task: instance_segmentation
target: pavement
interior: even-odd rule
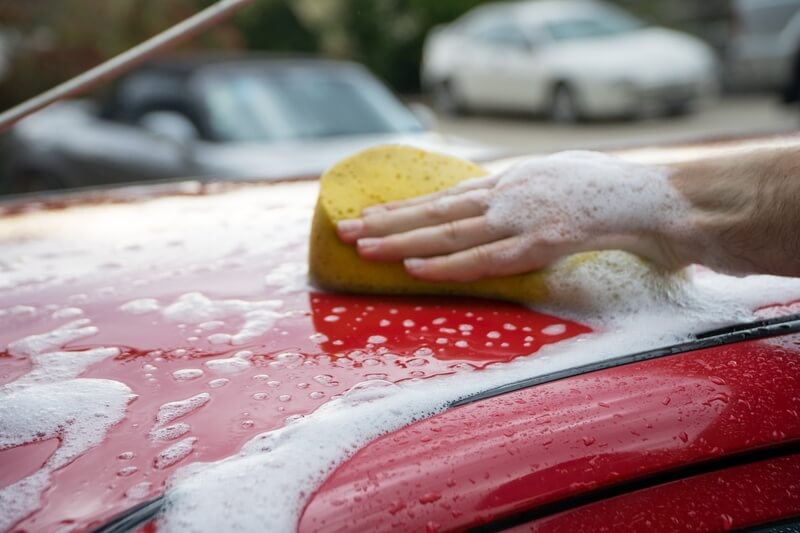
[[[567,149],[600,149],[745,135],[792,132],[800,129],[800,108],[782,106],[773,95],[736,95],[722,98],[691,114],[685,116],[653,118],[638,121],[592,122],[573,125],[555,125],[544,119],[528,117],[479,115],[459,117],[438,116],[438,129],[444,133],[455,135],[503,148],[513,153],[549,152]]]

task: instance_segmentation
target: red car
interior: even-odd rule
[[[596,326],[507,303],[463,298],[385,297],[322,293],[306,281],[307,236],[318,184],[310,180],[272,184],[173,184],[6,200],[0,231],[0,529],[14,531],[256,530],[343,531],[427,530],[636,531],[795,531],[800,523],[800,342],[796,284],[764,290],[763,320],[709,325],[699,320],[693,333],[667,343],[655,323],[632,344],[609,344]],[[655,155],[675,158],[727,147],[724,143],[665,148]],[[627,157],[651,157],[653,152],[628,152]]]

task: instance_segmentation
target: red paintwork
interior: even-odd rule
[[[185,332],[153,315],[132,316],[117,309],[136,294],[114,293],[80,305],[99,330],[98,335],[72,343],[67,350],[99,346],[125,346],[122,356],[91,366],[83,377],[111,378],[127,384],[139,397],[130,404],[125,420],[111,430],[103,446],[94,448],[54,474],[42,508],[17,525],[20,530],[51,531],[64,524],[84,530],[139,502],[125,497],[126,490],[143,480],[152,483],[151,496],[162,493],[165,482],[176,468],[155,469],[153,457],[170,443],[154,443],[146,438],[159,405],[203,392],[212,392],[212,402],[184,418],[193,426],[190,435],[199,438],[193,454],[181,462],[217,460],[235,453],[253,435],[282,426],[286,417],[307,414],[333,396],[366,379],[386,379],[394,382],[457,372],[468,372],[533,351],[542,345],[589,331],[586,327],[509,304],[470,299],[368,297],[301,292],[293,295],[264,293],[263,276],[268,263],[240,269],[230,278],[206,271],[147,290],[147,294],[169,301],[190,290],[205,290],[217,298],[263,299],[277,297],[287,300],[287,307],[295,309],[295,316],[281,320],[277,327],[253,344],[235,347],[210,345],[202,340],[187,344]],[[209,372],[201,379],[178,383],[171,376],[173,370],[202,367],[204,360],[224,356],[246,348],[257,353],[254,368],[229,376],[230,384],[210,390],[208,381],[219,376]],[[36,471],[58,445],[52,440],[0,451],[0,488]],[[28,371],[27,361],[0,352],[0,385]],[[48,330],[37,320],[0,331],[0,347],[23,336]],[[59,300],[52,289],[15,300],[0,297],[0,309],[21,303],[38,306]],[[554,323],[568,324],[566,333],[556,336],[535,335],[535,340],[526,347],[524,337]],[[91,279],[68,291],[95,294],[102,285]],[[476,327],[467,337],[460,331],[449,331],[465,320]],[[370,346],[367,338],[377,332],[387,338],[386,344]],[[485,334],[493,329],[503,330],[502,341],[492,342]],[[330,340],[318,345],[308,338],[315,333],[325,334]],[[132,465],[139,469],[133,475],[119,476],[117,472]],[[120,453],[133,451],[136,456],[130,460],[119,460]],[[515,332],[502,329],[507,322],[520,326]],[[456,340],[469,340],[467,349],[454,346]],[[318,375],[331,376],[324,385],[313,379]],[[323,320],[332,313],[342,318],[333,323]],[[252,394],[266,391],[267,399],[255,400]],[[421,348],[430,348],[430,355],[414,355]],[[142,368],[148,363],[159,367],[150,373]],[[292,397],[287,403],[277,400],[284,393]],[[412,318],[414,326],[403,326],[402,320]],[[268,374],[268,380],[255,381],[254,376]],[[305,253],[302,246],[286,256]],[[323,392],[323,398],[311,398],[309,394]],[[270,387],[268,381],[281,382],[277,387]],[[448,344],[436,344],[442,337]]]
[[[697,476],[620,496],[565,512],[509,530],[515,533],[527,532],[570,533],[577,531],[595,531],[599,533],[701,531],[711,532],[726,531],[772,522],[800,514],[800,454],[757,462]]]
[[[508,304],[456,298],[402,298],[324,295],[304,290],[286,293],[264,284],[264,274],[282,265],[305,262],[305,234],[278,250],[256,244],[274,238],[273,229],[247,221],[252,212],[294,205],[310,212],[316,192],[315,184],[297,184],[290,195],[283,184],[235,197],[240,206],[209,196],[183,199],[176,212],[144,207],[148,225],[137,234],[138,218],[126,204],[102,207],[110,217],[122,209],[130,224],[113,226],[110,237],[97,230],[89,242],[80,241],[79,204],[64,210],[68,220],[37,218],[10,237],[2,230],[27,216],[25,205],[0,223],[0,244],[11,248],[26,241],[63,242],[65,250],[49,249],[25,260],[54,266],[43,278],[26,281],[13,290],[0,289],[0,311],[22,303],[40,310],[36,318],[0,318],[0,347],[28,335],[41,333],[67,321],[52,321],[45,306],[78,305],[100,332],[65,346],[66,351],[106,345],[123,347],[121,356],[91,366],[82,376],[116,379],[127,384],[138,395],[121,423],[111,429],[105,441],[54,473],[40,509],[18,523],[16,530],[53,531],[66,525],[83,532],[142,500],[125,498],[127,489],[145,480],[152,484],[148,496],[159,494],[176,467],[194,461],[211,461],[234,454],[251,436],[282,425],[287,416],[308,414],[329,398],[370,376],[396,381],[478,370],[537,350],[542,342],[554,342],[588,331],[584,326]],[[798,438],[798,360],[793,343],[750,343],[655,361],[578,377],[446,412],[374,442],[341,467],[317,493],[305,511],[300,529],[386,528],[395,523],[409,529],[464,525],[657,469],[763,443]],[[134,316],[119,311],[120,304],[146,296],[167,303],[192,290],[214,298],[281,299],[293,313],[253,343],[235,348],[188,340],[193,327],[181,328],[152,314]],[[159,405],[186,397],[211,391],[212,401],[184,418],[199,441],[191,455],[173,467],[157,470],[152,461],[170,443],[155,443],[146,438]],[[228,385],[210,390],[211,371],[197,381],[175,382],[172,371],[203,367],[204,360],[225,357],[243,348],[255,351],[254,367],[230,377]],[[0,451],[0,488],[38,469],[59,443],[53,439]],[[175,223],[192,210],[218,218],[219,226],[231,226],[223,242],[201,242],[170,233]],[[13,381],[31,368],[27,360],[0,352],[0,385]],[[61,274],[60,265],[99,251],[102,258],[82,275]],[[555,322],[568,324],[565,334],[549,338],[536,332]],[[466,318],[477,328],[470,335],[444,330]],[[388,340],[370,347],[367,338],[377,332]],[[491,342],[485,335],[492,330],[503,330],[503,339]],[[128,465],[139,469],[130,476],[116,474]],[[309,337],[319,332],[329,339],[318,345]],[[527,326],[536,340],[526,347]],[[323,320],[332,313],[342,317],[334,323]],[[254,377],[267,374],[276,387]],[[414,354],[421,347],[431,348],[430,355]],[[118,459],[123,452],[134,452],[131,460]],[[468,340],[466,349],[455,346],[455,340]],[[514,323],[518,330],[504,330],[504,323]]]
[[[800,335],[767,342],[748,342],[659,359],[562,380],[453,409],[376,440],[355,455],[328,479],[308,505],[300,524],[300,531],[371,531],[435,529],[457,529],[501,517],[610,484],[721,455],[800,438]]]

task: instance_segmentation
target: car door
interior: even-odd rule
[[[543,42],[527,33],[511,19],[497,19],[475,32],[472,36],[470,67],[471,72],[470,82],[465,89],[470,100],[475,102],[480,106],[494,109],[522,111],[535,111],[541,106],[545,92],[545,75],[542,64],[536,60]]]

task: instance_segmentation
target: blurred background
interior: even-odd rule
[[[480,160],[502,154],[616,146],[792,131],[799,121],[794,107],[800,88],[800,0],[536,0],[508,3],[477,0],[262,0],[167,56],[99,89],[81,101],[51,107],[0,136],[0,193],[11,193],[122,182],[201,176],[264,179],[316,174],[346,154],[379,142],[405,142]],[[6,109],[121,52],[214,2],[199,0],[0,0],[0,109]]]

